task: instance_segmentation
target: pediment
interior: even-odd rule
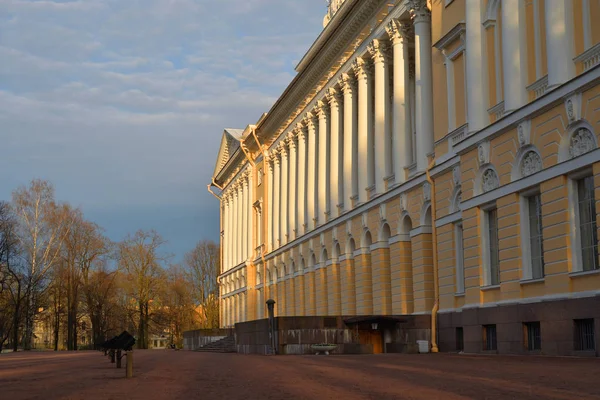
[[[238,150],[240,146],[240,142],[244,131],[243,129],[225,129],[223,133],[218,155],[213,176],[215,178],[227,163],[233,154]]]

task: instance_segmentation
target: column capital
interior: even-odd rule
[[[351,93],[355,90],[356,84],[356,80],[355,80],[353,75],[348,73],[343,73],[339,79],[339,84],[344,94],[353,94]]]
[[[411,18],[413,19],[413,23],[430,22],[431,18],[431,12],[427,5],[427,0],[409,0],[408,4],[410,12]]]
[[[334,107],[338,107],[339,105],[340,98],[340,94],[338,90],[333,87],[331,87],[327,89],[326,96],[327,100],[332,108]]]
[[[367,79],[370,74],[371,70],[370,65],[363,59],[359,57],[357,57],[352,63],[352,67],[356,76],[359,80],[363,79]]]
[[[388,60],[388,55],[387,51],[388,51],[387,47],[383,41],[379,39],[375,39],[368,45],[367,49],[375,64],[379,64],[384,62]]]
[[[303,120],[303,124],[310,130],[312,129],[313,130],[315,129],[315,125],[314,121],[315,117],[313,113],[312,112],[308,112],[305,116]]]
[[[406,21],[401,21],[397,19],[392,19],[389,24],[385,28],[391,41],[392,45],[404,44],[408,44],[409,39],[413,36],[412,34],[413,30],[412,28],[412,24]]]
[[[328,107],[327,101],[324,101],[323,99],[318,101],[317,102],[314,108],[315,113],[317,114],[319,119],[322,119],[327,117],[327,113]]]
[[[287,138],[281,141],[279,146],[280,146],[279,152],[282,159],[285,158],[287,158],[288,153],[287,144]]]

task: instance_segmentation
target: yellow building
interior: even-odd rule
[[[322,32],[297,67],[297,75],[267,114],[244,130],[225,130],[212,184],[221,190],[222,272],[220,277],[222,326],[266,317],[265,299],[274,298],[278,316],[432,315],[432,348],[448,351],[519,353],[572,354],[578,351],[595,352],[600,343],[595,332],[600,326],[600,279],[597,218],[600,207],[600,152],[597,148],[600,114],[600,0],[336,0],[331,2]]]

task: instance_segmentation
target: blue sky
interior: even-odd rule
[[[12,190],[36,177],[54,182],[58,199],[82,208],[87,217],[104,227],[109,237],[116,241],[137,230],[155,228],[169,243],[165,249],[174,254],[176,262],[200,239],[219,239],[218,203],[206,190],[214,165],[223,127],[243,128],[269,109],[295,74],[294,67],[322,29],[322,20],[326,10],[326,0],[0,0],[0,199],[9,200]]]

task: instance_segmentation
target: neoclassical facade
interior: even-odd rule
[[[277,316],[432,315],[432,348],[447,351],[543,352],[550,355],[596,350],[600,325],[600,273],[597,218],[600,207],[600,152],[597,148],[600,120],[600,23],[600,0],[332,0],[323,31],[297,66],[297,75],[268,113],[252,126],[225,130],[211,186],[220,189],[222,251],[221,326],[267,317],[265,300],[275,299]]]

